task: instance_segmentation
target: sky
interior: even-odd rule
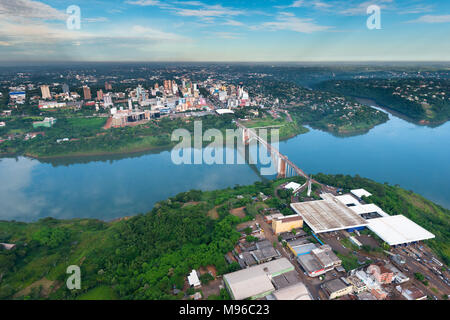
[[[43,1],[22,0],[0,0],[0,62],[23,61],[231,61],[253,62],[274,61],[284,62],[291,61],[450,61],[450,0],[359,0],[336,1],[316,0],[224,0],[220,1],[172,0],[54,0]],[[373,13],[367,13],[368,7],[374,5],[380,9],[379,20],[371,20]],[[66,11],[76,5],[80,10],[78,29],[72,11]],[[372,22],[380,21],[380,28],[367,28],[368,19]]]

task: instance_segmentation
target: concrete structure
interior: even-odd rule
[[[329,298],[329,299],[333,299],[349,294],[353,292],[353,286],[351,285],[346,284],[340,279],[333,279],[333,280],[326,282],[322,284],[322,288]]]
[[[249,298],[252,299],[262,298],[275,291],[275,288],[271,281],[272,278],[294,270],[294,266],[286,258],[282,258],[276,260],[224,275],[223,278],[225,285],[233,300],[240,300]]]
[[[320,233],[367,226],[367,221],[355,213],[345,205],[336,199],[330,194],[327,199],[323,200],[312,201],[297,203],[291,203],[292,208],[297,214],[301,215],[303,219],[315,233]]]
[[[435,236],[403,215],[396,215],[394,216],[390,216],[373,219],[368,220],[368,228],[380,237],[384,241],[391,246],[401,245],[415,242],[434,238]]]
[[[294,215],[279,217],[272,220],[272,228],[274,233],[277,234],[291,231],[292,229],[301,228],[303,227],[303,220],[301,216],[297,214],[298,215]]]
[[[192,270],[190,274],[188,276],[188,282],[190,286],[196,288],[201,286],[200,279],[199,281],[198,275],[196,270]]]

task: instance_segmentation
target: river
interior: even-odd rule
[[[210,190],[248,184],[263,179],[255,168],[246,164],[236,165],[176,165],[172,163],[170,151],[122,156],[58,160],[44,162],[24,157],[0,159],[0,220],[34,221],[49,216],[62,219],[75,218],[95,218],[107,220],[149,211],[156,202],[190,189]],[[382,183],[388,182],[416,192],[445,207],[450,208],[450,122],[434,128],[416,125],[390,113],[390,120],[374,128],[366,134],[350,137],[337,137],[325,132],[314,130],[280,143],[280,151],[305,171],[312,174],[319,172],[329,173],[358,174]]]

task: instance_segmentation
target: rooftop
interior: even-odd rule
[[[304,220],[312,230],[316,233],[328,232],[333,231],[363,226],[365,226],[369,223],[345,205],[333,198],[328,198],[330,199],[295,203],[291,203],[291,206],[294,211],[302,216]]]
[[[406,217],[402,215],[396,215],[392,216],[389,216],[367,220],[369,221],[368,228],[379,236],[384,241],[390,245],[395,245],[431,239],[435,237],[434,235]]]
[[[362,196],[368,197],[372,195],[372,194],[364,189],[356,189],[349,191],[354,195],[359,198],[362,198]]]
[[[275,277],[281,274],[294,270],[294,266],[285,258],[279,259],[248,268],[224,275],[224,279],[236,300],[240,300],[266,293],[275,290],[273,285],[269,278],[269,275]]]
[[[331,293],[342,290],[348,287],[348,285],[344,283],[341,279],[334,279],[324,283],[322,286],[327,292]]]
[[[279,290],[273,293],[274,297],[278,300],[311,300],[310,294],[309,293],[306,287],[301,281],[297,283]]]

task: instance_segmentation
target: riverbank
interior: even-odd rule
[[[233,249],[240,236],[235,230],[237,224],[253,219],[263,207],[277,207],[284,211],[287,199],[268,199],[264,201],[258,196],[260,192],[273,198],[280,182],[292,181],[297,178],[292,178],[210,191],[191,191],[182,193],[156,204],[150,212],[107,222],[95,219],[80,219],[60,220],[47,218],[31,223],[0,221],[0,241],[17,245],[13,250],[0,250],[0,272],[3,276],[0,285],[0,299],[75,299],[94,296],[100,299],[181,299],[184,295],[173,294],[173,287],[183,290],[185,275],[198,266],[214,265],[218,275],[233,271],[234,266],[226,263],[223,257],[225,253]],[[395,186],[377,183],[365,178],[336,175],[318,174],[314,177],[323,183],[343,188],[345,192],[352,188],[363,187],[374,195],[366,200],[375,203],[390,215],[400,212],[435,234],[437,238],[426,242],[445,263],[449,263],[449,231],[450,212],[418,195]],[[82,267],[83,281],[81,290],[68,290],[63,284],[67,276],[66,271],[67,265],[78,265]],[[245,216],[240,218],[231,214],[231,209],[245,207]],[[218,211],[215,219],[208,218],[211,209]],[[142,283],[146,283],[146,289],[142,291]]]

